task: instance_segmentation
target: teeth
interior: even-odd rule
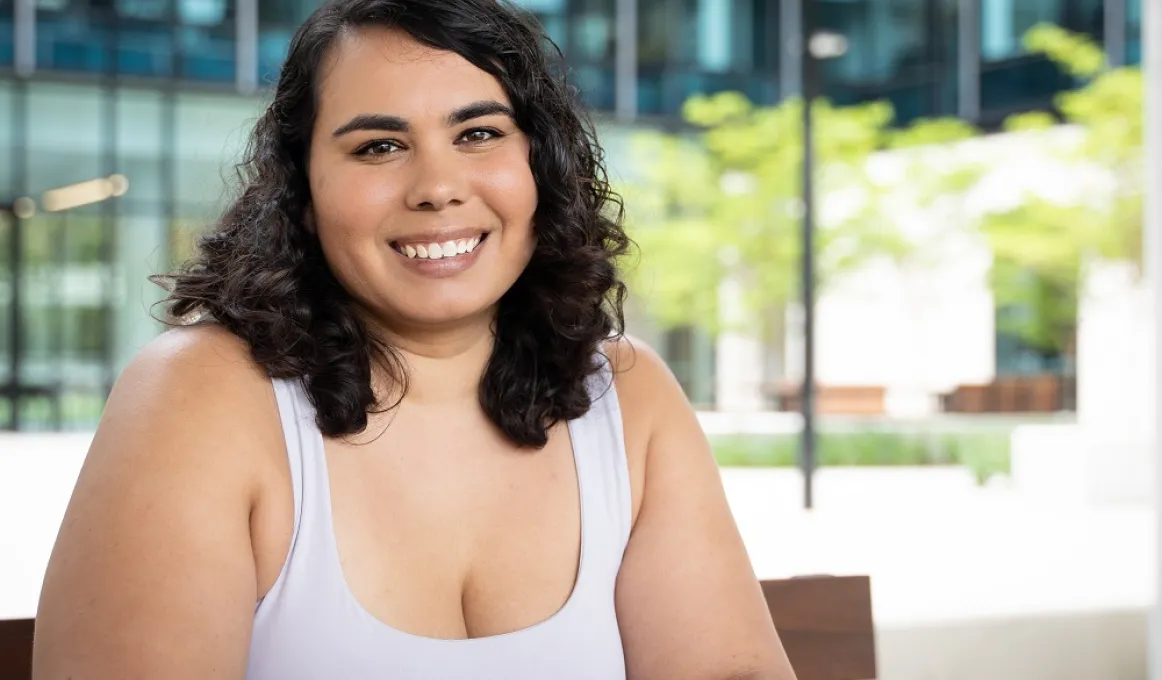
[[[471,239],[450,240],[443,243],[431,243],[424,245],[408,245],[400,246],[400,252],[410,259],[429,259],[436,260],[472,252],[479,244],[482,237],[479,236]]]

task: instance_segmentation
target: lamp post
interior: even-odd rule
[[[800,403],[802,419],[800,462],[804,485],[803,496],[804,508],[810,510],[814,505],[813,478],[816,466],[815,387],[815,295],[816,283],[814,242],[815,222],[814,178],[815,170],[814,130],[812,110],[814,101],[819,94],[818,61],[841,57],[847,51],[847,40],[840,34],[814,31],[813,10],[814,0],[802,0],[800,19],[801,28],[800,77],[802,96],[802,127],[803,147],[801,184],[802,188],[801,253],[801,287],[803,314],[803,374]]]
[[[6,397],[11,407],[9,422],[10,429],[17,430],[20,423],[19,400],[20,395],[19,364],[23,341],[21,305],[22,264],[21,257],[23,233],[22,222],[35,213],[35,204],[30,198],[20,198],[8,203],[0,204],[0,212],[9,220],[8,254],[10,282],[9,291],[10,297],[9,310],[9,352],[8,381],[0,385],[0,396]]]

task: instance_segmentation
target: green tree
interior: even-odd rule
[[[757,106],[736,92],[692,97],[681,111],[688,130],[679,133],[643,132],[633,141],[634,175],[622,188],[627,201],[630,232],[640,247],[640,260],[634,269],[635,289],[645,298],[651,316],[664,327],[691,325],[716,334],[728,325],[740,325],[758,336],[777,357],[783,347],[785,308],[799,296],[801,245],[802,99],[789,99],[774,107]],[[840,108],[818,99],[813,107],[817,159],[817,225],[818,279],[821,287],[841,273],[876,257],[901,258],[912,252],[912,244],[895,225],[893,199],[913,173],[904,169],[894,181],[869,172],[869,159],[886,148],[916,146],[971,136],[972,128],[954,119],[922,121],[904,130],[892,128],[894,112],[885,101]],[[736,282],[743,313],[725,314],[719,309],[720,293],[726,281]]]
[[[1024,36],[1027,50],[1045,55],[1078,82],[1078,88],[1059,95],[1055,101],[1061,120],[1080,134],[1075,138],[1060,134],[1044,143],[1064,166],[1110,180],[1094,183],[1092,190],[1072,201],[1051,200],[1039,195],[1028,195],[1011,209],[985,215],[980,226],[994,253],[992,285],[998,308],[1010,311],[999,316],[1001,328],[1017,335],[1031,347],[1047,352],[1070,352],[1077,324],[1078,295],[1085,273],[1085,263],[1093,259],[1123,261],[1139,267],[1142,254],[1142,198],[1143,180],[1142,147],[1142,75],[1139,67],[1108,68],[1102,49],[1087,37],[1050,25],[1038,25]],[[1060,120],[1047,112],[1015,114],[1003,125],[1008,132],[1047,136]]]

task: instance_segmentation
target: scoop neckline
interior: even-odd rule
[[[386,622],[374,615],[361,603],[352,590],[343,569],[335,532],[329,469],[326,454],[324,437],[318,428],[313,428],[315,441],[320,456],[323,476],[322,487],[325,494],[322,505],[326,510],[326,519],[322,528],[326,545],[326,558],[333,567],[338,577],[340,594],[354,610],[372,626],[388,634],[424,644],[437,645],[459,645],[468,646],[507,641],[533,634],[558,623],[573,609],[585,584],[587,571],[587,530],[589,526],[586,515],[585,482],[579,453],[579,428],[575,427],[576,420],[571,420],[566,423],[574,465],[579,500],[580,546],[576,575],[572,589],[566,601],[552,614],[543,620],[513,631],[480,637],[458,638],[438,638],[405,631]]]

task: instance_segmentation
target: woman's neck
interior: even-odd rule
[[[407,392],[403,397],[404,402],[419,405],[450,405],[478,401],[479,385],[493,349],[494,340],[492,314],[480,318],[437,329],[432,328],[382,329],[381,334],[392,349],[403,360],[401,368],[407,372],[406,381]],[[394,403],[398,398],[398,385],[385,385],[386,391],[376,390],[378,394],[389,394],[388,403]]]

